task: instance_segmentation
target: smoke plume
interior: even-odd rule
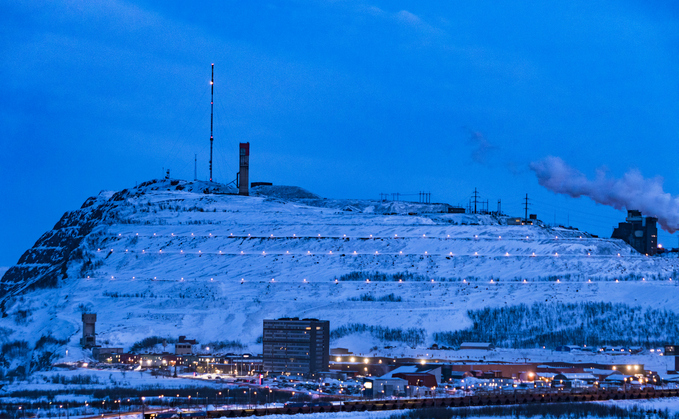
[[[473,148],[471,155],[473,161],[479,164],[483,165],[487,164],[488,158],[490,153],[497,148],[497,147],[490,142],[481,132],[475,131],[470,131],[469,142]]]
[[[633,169],[624,174],[622,178],[616,179],[609,178],[604,170],[598,169],[595,178],[591,180],[578,170],[567,165],[561,158],[550,156],[544,159],[530,164],[531,170],[535,172],[540,185],[556,193],[568,195],[575,198],[585,196],[600,204],[611,206],[617,209],[633,209],[640,210],[644,215],[657,217],[660,225],[665,231],[672,233],[679,229],[679,198],[663,191],[663,177],[657,177],[646,180],[638,170]]]

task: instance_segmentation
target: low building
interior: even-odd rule
[[[494,345],[492,343],[478,342],[463,342],[460,346],[460,350],[466,350],[470,349],[477,350],[491,350],[495,349]]]
[[[178,340],[175,344],[175,355],[191,355],[193,352],[193,345],[197,345],[197,341],[193,339],[186,339],[186,336],[179,336]]]
[[[554,376],[552,380],[552,387],[575,388],[580,388],[592,386],[597,380],[597,377],[592,374],[586,373],[559,373]]]
[[[112,354],[121,354],[124,352],[123,348],[105,348],[98,346],[92,347],[92,357],[99,362],[106,362],[102,360],[108,358]]]
[[[380,377],[382,379],[400,378],[407,381],[409,385],[416,386],[434,387],[439,385],[441,381],[442,371],[442,367],[433,367],[426,365],[409,365],[399,367]]]
[[[350,351],[346,348],[331,348],[330,350],[330,354],[331,356],[336,355],[350,355],[354,353]]]
[[[406,389],[409,384],[407,380],[400,378],[394,378],[370,377],[364,379],[363,386],[364,390],[363,393],[364,397],[373,398],[389,398],[406,394]]]

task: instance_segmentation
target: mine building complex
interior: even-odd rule
[[[628,210],[628,215],[625,222],[621,223],[613,230],[612,238],[621,239],[627,243],[640,253],[651,256],[656,254],[658,249],[657,244],[657,225],[656,227],[657,218],[653,217],[646,217],[642,216],[641,212],[637,210]]]

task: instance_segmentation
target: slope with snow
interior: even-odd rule
[[[69,347],[69,359],[87,356],[78,348],[81,312],[97,312],[97,340],[105,346],[129,346],[145,337],[186,335],[203,341],[240,340],[257,353],[262,319],[283,316],[330,318],[333,329],[343,324],[360,323],[400,328],[419,327],[430,333],[463,329],[471,324],[465,312],[477,308],[537,302],[607,301],[674,309],[675,282],[669,281],[677,267],[677,259],[641,256],[620,240],[595,238],[585,232],[542,226],[508,226],[505,219],[488,216],[443,213],[445,205],[323,199],[297,187],[259,188],[249,197],[232,195],[226,187],[199,182],[161,180],[148,182],[130,190],[103,193],[87,200],[81,209],[68,213],[7,271],[0,282],[2,342],[26,341],[30,349],[42,335],[55,338],[50,350],[63,359]],[[346,282],[344,276],[357,272],[377,272],[391,275],[388,282],[364,281],[359,273]],[[359,301],[365,293],[381,296],[394,293],[401,301]],[[27,361],[18,356],[13,365]]]

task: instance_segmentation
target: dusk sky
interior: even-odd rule
[[[119,190],[163,175],[164,167],[176,178],[194,179],[194,153],[198,157],[198,178],[208,178],[210,98],[209,94],[210,64],[215,63],[215,181],[227,183],[235,179],[238,142],[251,142],[251,180],[300,186],[327,198],[379,198],[379,193],[431,191],[432,201],[466,205],[475,187],[493,211],[501,198],[503,212],[523,216],[522,199],[528,192],[531,212],[547,223],[567,224],[607,238],[626,213],[588,199],[557,195],[539,184],[534,164],[554,155],[588,178],[618,179],[635,172],[659,186],[661,176],[665,193],[678,196],[677,143],[679,135],[679,6],[669,1],[513,1],[295,1],[133,2],[95,0],[46,2],[0,1],[0,197],[0,266],[9,266],[68,210],[78,209],[86,198],[105,190]],[[659,241],[667,247],[677,247],[677,234],[662,233]],[[664,210],[679,215],[675,199],[667,200]]]

